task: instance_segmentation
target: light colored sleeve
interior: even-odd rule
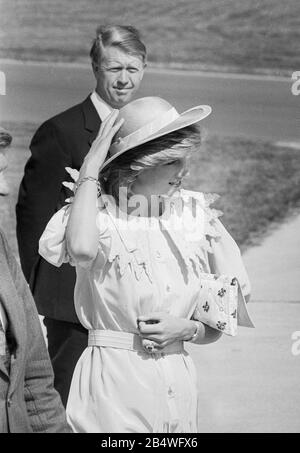
[[[251,288],[249,278],[242,259],[240,249],[232,237],[228,232],[219,219],[213,219],[214,226],[217,233],[214,237],[210,237],[209,240],[211,249],[208,255],[211,273],[219,274],[232,275],[238,279],[243,295],[248,298],[250,296]]]
[[[206,317],[207,313],[204,309],[210,298],[213,306],[218,307],[219,297],[223,298],[223,294],[220,294],[220,289],[216,285],[216,280],[226,283],[228,278],[237,280],[237,291],[236,298],[231,295],[228,300],[228,304],[236,307],[237,324],[246,327],[255,327],[249,315],[246,304],[249,300],[251,291],[249,278],[242,259],[240,250],[235,241],[223,225],[219,219],[223,212],[211,207],[211,204],[218,198],[218,194],[205,194],[197,192],[184,191],[184,195],[196,199],[200,208],[196,210],[196,219],[202,238],[199,242],[201,248],[205,251],[207,270],[201,277],[203,289],[199,294],[199,302],[200,312],[203,308],[206,319],[210,319],[215,324],[211,324],[218,328],[218,319],[214,319],[212,315],[212,310],[209,311],[210,316]],[[226,293],[230,295],[234,289],[227,285]],[[193,315],[194,319],[199,320],[197,309]],[[234,314],[234,309],[230,310],[231,316]],[[227,334],[232,334],[233,330]]]
[[[207,249],[210,271],[212,274],[223,275],[231,275],[237,278],[244,297],[249,298],[251,289],[249,279],[241,255],[240,250],[235,241],[218,218],[224,213],[210,206],[220,197],[216,194],[206,194],[198,192],[182,190],[183,195],[197,200],[201,208],[197,217],[197,221],[201,227],[202,232],[204,229],[205,240],[201,243]]]
[[[107,258],[107,252],[104,247],[101,246],[101,233],[99,228],[99,243],[98,252],[95,259],[88,262],[79,262],[74,260],[68,253],[66,239],[66,230],[71,208],[71,204],[65,206],[53,215],[46,227],[39,241],[39,253],[46,261],[59,268],[64,263],[68,263],[73,266],[78,265],[85,268],[89,267],[96,262],[100,267],[103,266]],[[102,224],[97,217],[97,225]],[[100,212],[98,216],[101,216]]]
[[[72,261],[71,257],[68,254],[66,245],[65,234],[69,216],[71,206],[67,205],[55,213],[50,220],[47,225],[39,241],[39,253],[46,261],[55,266],[60,267],[64,263],[68,263],[72,265],[76,265]]]

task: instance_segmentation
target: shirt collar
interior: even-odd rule
[[[102,121],[106,119],[111,112],[112,112],[113,108],[106,103],[99,95],[94,89],[90,97],[93,104],[101,120]]]

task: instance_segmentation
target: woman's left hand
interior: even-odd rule
[[[176,341],[182,341],[189,340],[195,332],[196,327],[195,322],[184,318],[177,317],[161,312],[158,312],[147,315],[139,316],[137,319],[138,326],[142,339],[153,341],[155,349],[159,350]]]

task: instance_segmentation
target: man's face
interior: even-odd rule
[[[8,195],[9,191],[9,188],[7,182],[6,183],[5,173],[4,173],[7,167],[7,159],[5,155],[5,150],[0,148],[0,196],[3,196]]]
[[[126,104],[131,101],[134,94],[139,88],[144,72],[144,63],[140,57],[125,53],[116,47],[108,47],[104,49],[99,65],[93,65],[94,72],[97,82],[96,90],[100,97],[107,103],[114,108],[119,109]]]

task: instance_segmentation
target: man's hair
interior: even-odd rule
[[[167,164],[184,157],[188,157],[194,152],[200,148],[201,142],[201,134],[198,126],[192,125],[170,133],[166,135],[129,150],[119,157],[111,162],[104,171],[100,173],[100,183],[106,194],[111,195],[119,202],[119,187],[126,187],[129,189],[140,173],[147,169]]]
[[[116,47],[128,54],[140,57],[145,65],[146,61],[146,48],[141,39],[139,31],[131,25],[100,25],[96,31],[96,37],[93,41],[90,53],[92,63],[97,64],[101,63],[101,58],[104,48],[111,47]]]
[[[12,136],[4,129],[0,127],[0,149],[1,149],[5,148],[9,146],[12,140]]]

